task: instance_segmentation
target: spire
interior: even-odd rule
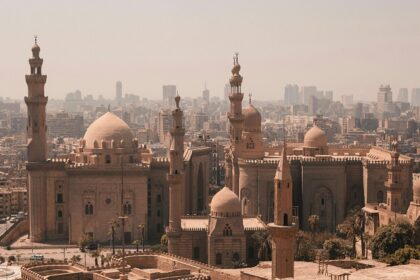
[[[287,157],[287,147],[286,132],[285,128],[284,119],[283,120],[283,138],[284,136],[283,143],[283,148],[280,161],[279,162],[277,167],[275,176],[275,180],[291,180],[290,167]]]
[[[177,110],[178,109],[180,109],[179,104],[180,103],[180,99],[181,99],[178,93],[178,92],[177,90],[177,94],[175,98],[174,97],[175,101]]]
[[[249,93],[249,105],[251,105],[251,100],[252,102],[251,98],[252,100],[252,93]]]

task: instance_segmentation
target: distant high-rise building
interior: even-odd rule
[[[284,93],[284,104],[287,106],[299,104],[299,89],[298,85],[293,85],[289,84],[285,86]]]
[[[355,119],[359,119],[363,118],[363,104],[359,102],[355,104],[354,103],[353,110],[353,116]]]
[[[408,88],[400,88],[399,93],[397,99],[397,101],[402,102],[408,102]]]
[[[328,100],[333,101],[333,91],[325,91],[325,98]]]
[[[310,115],[316,115],[318,111],[318,100],[319,100],[316,96],[312,95],[310,98],[308,107],[308,111]]]
[[[173,103],[177,92],[176,85],[163,85],[163,101],[164,105],[169,106]]]
[[[377,109],[378,117],[382,119],[383,113],[388,111],[388,109],[392,103],[392,92],[390,86],[391,85],[381,85],[379,89],[379,91],[377,95]]]
[[[225,83],[224,92],[224,100],[225,102],[229,101],[229,96],[231,88],[230,89],[230,85],[228,82],[226,85]]]
[[[202,93],[202,97],[208,104],[210,100],[210,91],[208,90],[206,86],[205,87],[205,88]]]
[[[306,86],[302,88],[302,93],[303,101],[304,105],[305,105],[309,106],[310,104],[311,96],[315,96],[316,97],[318,96],[318,92],[316,86]]]
[[[122,83],[121,81],[117,81],[116,84],[116,100],[119,105],[121,105],[122,97]]]
[[[163,144],[168,144],[169,136],[170,125],[172,120],[171,111],[168,109],[164,109],[166,110],[162,110],[159,112],[158,125],[158,132],[159,142]]]
[[[411,100],[412,106],[420,106],[420,88],[413,88],[412,91]]]
[[[353,95],[342,95],[341,97],[341,101],[344,107],[349,108],[351,108],[353,105]]]

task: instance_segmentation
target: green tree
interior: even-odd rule
[[[255,231],[257,232],[253,233],[251,237],[253,241],[257,248],[258,255],[258,259],[261,261],[267,260],[271,260],[271,235],[266,231]]]
[[[167,252],[168,250],[168,238],[166,234],[163,234],[160,241],[160,250],[163,252]]]
[[[81,261],[81,256],[79,255],[73,255],[70,260],[71,260],[72,264],[75,264]]]
[[[79,248],[83,248],[84,249],[91,241],[92,243],[92,239],[88,234],[84,233],[85,234],[81,235],[78,241]]]
[[[99,250],[94,250],[90,252],[90,255],[93,259],[94,257],[95,262],[95,266],[99,266],[98,259],[100,256],[100,250],[98,249]]]
[[[401,248],[397,250],[394,254],[388,256],[383,259],[386,263],[392,266],[395,265],[405,264],[409,263],[410,259],[420,259],[420,247],[415,248],[408,246],[403,247],[405,248]]]
[[[402,220],[395,222],[386,226],[380,227],[376,233],[375,233],[370,242],[372,253],[373,258],[382,259],[394,253],[399,249],[403,248],[407,245],[412,246],[414,243],[414,228],[409,222]]]
[[[419,218],[415,221],[414,226],[414,244],[416,245],[420,245],[420,218]]]
[[[345,255],[346,249],[343,240],[338,238],[334,238],[327,240],[324,242],[323,249],[328,253],[329,259],[333,260],[337,259],[341,259],[345,257],[346,253]]]
[[[356,256],[356,246],[357,238],[359,238],[361,242],[362,252],[361,252],[364,257],[365,249],[364,228],[365,220],[365,216],[362,210],[360,209],[351,211],[349,215],[345,219],[342,224],[337,226],[337,234],[343,236],[352,242],[351,256],[354,257]]]
[[[295,260],[300,261],[313,261],[315,258],[315,249],[308,234],[300,230],[297,234],[296,239],[296,243]]]

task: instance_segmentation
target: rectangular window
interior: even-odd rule
[[[57,198],[56,202],[59,203],[63,203],[63,194],[61,193],[59,193],[57,194]]]

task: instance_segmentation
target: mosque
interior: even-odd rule
[[[293,184],[293,207],[294,215],[299,217],[300,229],[309,230],[308,219],[309,215],[318,215],[320,219],[320,229],[330,231],[335,231],[337,225],[341,223],[351,209],[355,207],[362,207],[369,204],[389,202],[393,204],[392,213],[406,213],[413,198],[412,168],[413,162],[410,157],[403,155],[395,156],[395,151],[391,151],[378,147],[364,148],[358,147],[354,148],[338,147],[328,144],[326,134],[317,124],[316,119],[313,126],[308,130],[304,137],[304,142],[289,144],[287,150]],[[257,109],[252,105],[251,100],[246,108],[242,108],[243,94],[241,90],[243,78],[240,74],[241,67],[236,54],[230,80],[231,90],[230,97],[230,109],[228,116],[230,123],[230,143],[225,150],[226,183],[240,199],[242,216],[257,216],[267,223],[274,220],[274,178],[277,165],[281,158],[278,149],[269,148],[264,145],[261,128],[261,116]],[[390,172],[394,169],[392,163],[398,165],[398,185],[387,183]]]
[[[46,242],[58,240],[75,244],[83,234],[88,234],[96,241],[105,243],[110,240],[109,232],[110,224],[119,217],[126,216],[124,235],[125,242],[129,244],[135,239],[139,239],[142,233],[139,226],[144,227],[146,239],[150,242],[159,241],[168,222],[168,183],[165,177],[169,170],[169,159],[155,157],[147,147],[138,143],[127,124],[111,112],[105,113],[89,126],[77,149],[63,158],[47,158],[47,141],[46,106],[48,98],[43,94],[47,76],[42,74],[43,59],[39,56],[40,48],[35,41],[29,61],[31,74],[25,76],[29,95],[24,99],[28,109],[28,160],[27,164],[29,200],[29,237],[34,242]],[[185,171],[185,182],[179,202],[181,213],[191,215],[207,211],[209,175],[211,152],[208,147],[188,147],[181,162]],[[122,235],[116,234],[120,240]]]

